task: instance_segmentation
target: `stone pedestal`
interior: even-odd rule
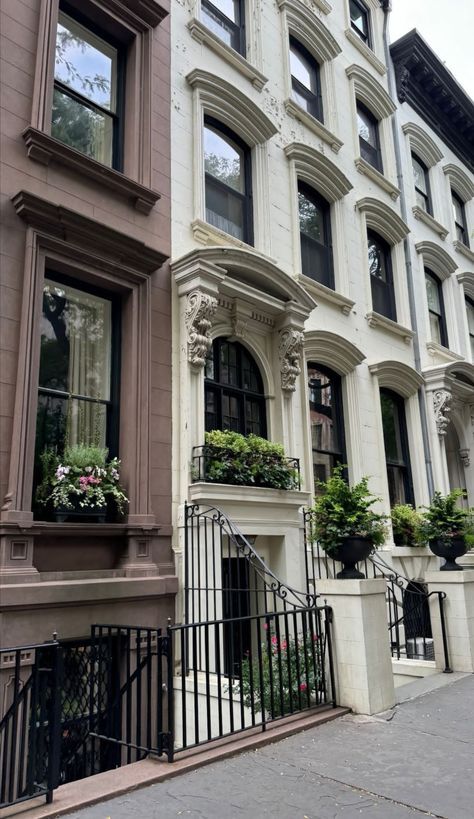
[[[30,534],[19,529],[16,533],[0,532],[0,585],[7,583],[34,582],[39,579],[39,574],[33,564],[34,538]]]
[[[333,633],[333,643],[338,705],[350,707],[355,713],[372,714],[387,710],[395,704],[395,694],[390,651],[385,598],[386,580],[378,579],[358,580],[318,580],[318,591],[334,612]]]
[[[425,577],[430,592],[441,591],[445,593],[446,597],[443,604],[444,610],[450,666],[453,671],[474,672],[474,569],[466,569],[462,571],[430,572]],[[444,668],[444,655],[438,595],[431,595],[430,600],[430,610],[437,667]]]

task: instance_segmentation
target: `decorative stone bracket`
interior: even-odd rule
[[[434,413],[437,431],[440,436],[443,436],[447,434],[447,428],[450,420],[449,416],[451,409],[452,393],[443,389],[439,389],[434,392],[433,397],[433,403]]]
[[[189,363],[196,367],[204,367],[207,354],[212,344],[211,334],[212,320],[217,308],[217,299],[211,295],[198,291],[193,291],[187,297],[187,303],[185,313],[185,322],[188,335],[188,359]]]
[[[464,448],[459,450],[459,454],[461,461],[463,465],[466,469],[470,466],[470,450],[466,448]]]
[[[292,392],[296,389],[295,384],[296,378],[301,372],[300,360],[304,342],[304,337],[303,332],[289,328],[286,328],[280,331],[279,352],[280,361],[281,383],[282,390],[286,392]]]

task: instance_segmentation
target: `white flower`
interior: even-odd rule
[[[86,467],[85,468],[85,472],[89,473],[92,472],[92,467],[88,466]]]

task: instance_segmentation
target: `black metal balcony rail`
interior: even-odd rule
[[[331,636],[332,611],[328,606],[321,606],[172,626],[169,630],[173,637],[175,678],[174,683],[174,752],[185,750],[257,727],[264,731],[269,723],[320,706],[335,706],[335,691]]]
[[[18,804],[44,795],[48,803],[52,801],[53,790],[57,787],[59,778],[60,710],[60,689],[55,683],[60,673],[60,659],[59,644],[54,641],[48,644],[34,644],[0,650],[0,667],[2,671],[2,684],[1,699],[4,704],[4,712],[0,721],[0,808]],[[4,676],[8,670],[10,679]]]
[[[200,481],[223,484],[281,489],[288,490],[301,488],[300,459],[270,454],[258,453],[253,456],[249,454],[239,459],[234,450],[208,445],[193,447],[191,474],[193,482]]]
[[[431,661],[435,659],[430,607],[430,598],[437,598],[443,648],[445,673],[451,672],[447,639],[444,606],[445,592],[437,591],[429,592],[422,580],[408,578],[398,573],[384,559],[380,553],[374,550],[368,559],[356,564],[358,570],[367,578],[384,577],[386,585],[387,620],[391,652],[394,659],[413,659]],[[325,578],[335,578],[341,568],[341,564],[328,556],[312,538],[314,511],[307,508],[304,512],[304,554],[307,592],[317,594],[318,580]]]

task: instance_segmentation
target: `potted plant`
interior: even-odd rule
[[[437,490],[434,495],[430,505],[425,508],[421,527],[423,535],[428,542],[431,550],[436,556],[444,558],[446,562],[440,567],[440,571],[463,570],[456,563],[456,559],[464,555],[468,548],[470,531],[472,527],[472,515],[474,510],[460,507],[458,503],[459,499],[467,496],[463,489],[455,489],[445,496]]]
[[[65,448],[63,456],[59,456],[54,450],[48,449],[43,452],[41,458],[43,473],[43,479],[36,492],[36,499],[39,504],[45,506],[52,506],[55,520],[59,522],[78,520],[90,520],[104,522],[108,513],[115,517],[125,511],[128,501],[127,497],[120,483],[120,461],[116,458],[108,460],[108,449],[93,445],[77,444]]]
[[[394,542],[396,546],[417,546],[424,545],[423,534],[421,528],[422,517],[419,511],[414,508],[411,504],[396,504],[391,511],[391,519]]]
[[[237,485],[254,486],[287,490],[299,488],[299,476],[293,460],[285,457],[283,446],[252,434],[245,436],[237,432],[214,430],[205,433],[205,446],[201,450],[201,461],[200,468],[194,471],[198,477],[208,482]]]
[[[367,476],[351,487],[344,477],[344,469],[342,465],[334,469],[331,477],[325,482],[317,482],[322,494],[317,498],[312,510],[314,520],[312,536],[329,557],[342,563],[344,568],[336,576],[341,579],[355,579],[364,578],[363,574],[356,569],[356,563],[367,558],[373,549],[379,547],[384,542],[386,534],[386,516],[373,511],[372,505],[380,500],[369,491]]]

